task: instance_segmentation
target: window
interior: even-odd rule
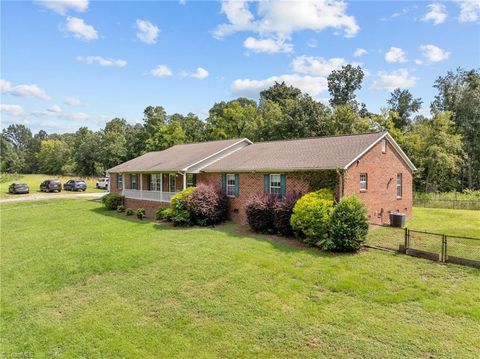
[[[117,189],[123,189],[123,174],[118,174],[116,175],[117,185]]]
[[[187,174],[186,177],[187,187],[192,187],[196,186],[196,174]]]
[[[227,174],[226,177],[226,192],[227,196],[232,197],[236,196],[235,195],[236,183],[234,174]]]
[[[137,176],[139,175],[135,174],[131,174],[130,181],[131,179],[130,188],[133,189],[138,189],[138,185]]]
[[[176,175],[174,174],[169,174],[169,192],[176,192]]]
[[[396,191],[396,194],[397,198],[401,198],[402,196],[402,173],[398,173],[400,174],[397,174]]]
[[[270,176],[269,191],[271,194],[280,195],[281,195],[281,175],[279,174],[271,174]]]
[[[368,187],[368,178],[367,173],[361,173],[360,176],[360,191],[366,191]]]
[[[382,142],[382,153],[386,153],[387,144],[387,140],[385,139],[383,139]]]
[[[150,190],[153,191],[162,191],[162,174],[151,174],[150,177]]]

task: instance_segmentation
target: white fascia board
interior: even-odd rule
[[[378,143],[382,140],[382,139],[387,138],[394,148],[400,155],[402,158],[410,168],[413,172],[417,169],[416,168],[391,135],[387,132],[386,132],[358,155],[344,167],[345,170],[358,160],[365,154],[369,151]]]
[[[194,163],[189,165],[181,170],[182,171],[187,172],[189,168],[190,168],[196,165],[213,157],[225,151],[226,150],[239,144],[240,143],[245,142],[249,143],[247,144],[249,145],[254,143],[247,138],[244,138],[239,141],[232,144],[212,154]]]

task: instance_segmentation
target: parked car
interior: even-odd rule
[[[56,191],[61,192],[62,188],[61,183],[59,180],[46,180],[40,184],[40,191],[45,192],[52,192]]]
[[[109,179],[108,177],[105,177],[98,180],[97,180],[96,184],[96,188],[99,189],[108,189]]]
[[[70,180],[63,184],[63,189],[67,191],[84,191],[88,188],[87,187],[86,183],[82,180]]]
[[[9,187],[9,193],[16,194],[28,194],[29,192],[29,188],[27,184],[25,183],[12,183]]]

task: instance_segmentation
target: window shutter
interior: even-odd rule
[[[239,174],[235,174],[235,197],[239,197]]]
[[[151,188],[151,174],[147,174],[147,188],[150,192]]]
[[[269,174],[265,174],[264,177],[264,193],[267,194],[269,193],[269,184],[270,176]]]
[[[281,182],[280,197],[285,197],[286,193],[286,176],[287,175],[283,174],[281,176]]]
[[[132,189],[133,189],[132,182],[132,174],[129,174],[129,188]]]
[[[222,174],[221,180],[221,184],[222,192],[226,193],[226,174]]]
[[[197,174],[193,174],[192,177],[193,186],[196,187],[197,181]]]
[[[117,189],[118,189],[122,188],[120,186],[120,178],[121,174],[119,173],[117,173],[116,176],[116,183]]]

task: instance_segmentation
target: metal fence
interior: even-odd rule
[[[457,209],[476,210],[480,210],[480,201],[476,200],[458,200],[454,199],[448,200],[430,199],[414,198],[413,203],[414,206],[419,207],[434,208]]]
[[[423,231],[412,230],[407,228],[382,227],[373,229],[370,233],[367,245],[373,247],[397,251],[409,255],[428,259],[445,263],[452,263],[470,266],[480,268],[480,238],[453,236],[442,234]]]

